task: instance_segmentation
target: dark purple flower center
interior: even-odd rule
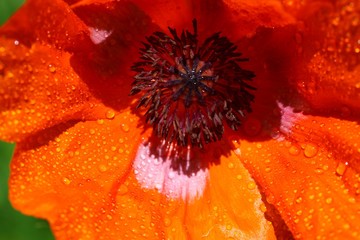
[[[217,33],[209,37],[200,45],[198,44],[197,23],[194,19],[193,24],[194,32],[183,31],[179,37],[175,29],[169,28],[171,37],[162,32],[156,32],[146,38],[147,42],[143,43],[144,47],[140,49],[141,59],[133,65],[132,70],[137,72],[130,95],[142,94],[138,101],[137,108],[142,107],[148,109],[145,113],[146,121],[152,125],[156,134],[168,141],[174,141],[181,146],[194,146],[203,147],[204,143],[215,142],[222,138],[224,131],[223,121],[227,123],[233,130],[237,130],[245,113],[251,111],[250,105],[255,97],[248,91],[256,89],[247,83],[255,76],[253,72],[241,68],[238,63],[249,60],[241,57],[241,53],[236,51],[237,47],[226,38]]]

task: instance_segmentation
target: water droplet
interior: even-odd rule
[[[62,178],[64,179],[62,180],[65,185],[69,185],[71,182],[71,180],[65,177],[66,178]]]
[[[299,216],[303,215],[302,214],[302,210],[300,210],[295,213]]]
[[[51,73],[55,73],[56,71],[56,67],[51,64],[48,65],[49,70]]]
[[[256,184],[254,182],[250,182],[247,186],[248,189],[250,190],[254,190],[256,188]]]
[[[328,198],[325,200],[327,204],[331,204],[333,200],[333,199],[329,197],[330,198]]]
[[[231,161],[229,164],[228,162],[228,167],[229,169],[233,169],[234,167],[234,165]]]
[[[339,163],[336,169],[336,174],[340,176],[342,176],[345,172],[348,164],[347,162],[343,163],[344,162],[339,162]]]
[[[304,151],[304,155],[309,158],[314,157],[318,152],[318,147],[316,145],[312,144],[306,144]]]
[[[298,155],[300,153],[300,149],[299,148],[295,146],[291,146],[288,151],[289,151],[290,154],[296,156],[294,155]]]
[[[104,120],[103,119],[99,119],[98,121],[97,119],[97,123],[101,125],[104,124]]]
[[[110,110],[106,112],[106,118],[111,119],[113,119],[115,116],[115,112],[111,110]]]
[[[260,210],[265,213],[267,209],[264,203],[261,203],[260,206]]]
[[[128,125],[126,124],[122,124],[121,126],[123,131],[128,132],[130,129]]]
[[[101,163],[98,167],[99,171],[102,172],[106,172],[107,170],[107,166],[102,164]]]
[[[295,201],[296,201],[296,203],[300,204],[302,201],[303,200],[302,197],[298,197]]]

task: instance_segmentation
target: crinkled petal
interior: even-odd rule
[[[17,40],[24,44],[29,45],[35,41],[52,45],[62,49],[69,50],[78,51],[90,45],[88,28],[73,12],[68,5],[61,0],[29,0],[15,14],[1,29],[0,34]]]
[[[0,46],[0,133],[1,139],[9,141],[19,141],[37,132],[49,127],[71,120],[98,119],[106,117],[106,113],[111,110],[105,106],[91,95],[88,87],[79,77],[70,64],[71,55],[49,47],[38,44],[34,44],[29,48],[13,40],[5,39],[0,39]]]
[[[298,81],[298,88],[301,93],[309,103],[313,109],[322,114],[330,114],[333,116],[338,116],[344,118],[352,118],[359,115],[360,109],[360,65],[352,69],[348,69],[345,64],[339,64],[330,60],[327,56],[320,53],[314,55],[307,67],[307,81]]]
[[[258,1],[236,0],[223,0],[224,4],[228,7],[228,11],[226,25],[230,25],[223,27],[229,31],[236,29],[233,33],[234,38],[240,38],[246,36],[250,36],[254,35],[259,28],[274,28],[283,27],[296,22],[293,16],[286,12],[282,4],[283,1],[275,0],[262,0]]]
[[[317,9],[313,11],[309,10],[306,14],[299,16],[303,21],[303,27],[297,35],[298,47],[305,59],[303,63],[299,62],[293,77],[296,81],[296,87],[298,90],[309,103],[310,107],[318,113],[347,118],[357,115],[360,109],[360,44],[360,24],[359,19],[360,3],[357,1],[323,1],[323,4],[309,3],[305,6],[311,8],[312,5],[317,5]]]
[[[113,119],[82,122],[72,122],[51,128],[39,135],[17,144],[14,158],[11,165],[10,192],[10,198],[13,205],[24,213],[39,217],[48,219],[51,224],[55,234],[60,239],[101,239],[97,236],[103,235],[104,239],[111,239],[106,237],[111,235],[112,227],[107,225],[109,221],[113,224],[122,217],[127,217],[131,216],[131,211],[122,211],[116,220],[110,221],[117,208],[123,208],[122,204],[117,205],[114,203],[119,191],[119,186],[128,178],[135,150],[141,137],[142,130],[137,125],[137,118],[125,111]],[[128,206],[129,196],[124,196],[122,203]],[[141,214],[134,216],[135,221],[139,221]],[[124,222],[119,225],[124,229]],[[131,207],[137,210],[137,206],[133,205]],[[142,211],[147,211],[145,207]]]
[[[316,237],[320,239],[359,239],[360,229],[358,223],[360,214],[359,193],[360,180],[358,172],[360,135],[359,125],[353,122],[308,116],[303,119],[296,121],[291,129],[291,133],[286,141],[274,140],[268,140],[264,142],[253,142],[241,141],[238,148],[241,153],[239,157],[265,193],[267,202],[275,206],[296,238],[311,239]]]
[[[94,45],[94,48],[80,54],[75,54],[71,63],[74,69],[79,75],[82,80],[89,86],[93,95],[99,99],[106,105],[116,110],[120,110],[130,105],[132,99],[128,97],[133,79],[135,73],[131,71],[131,67],[139,58],[138,48],[142,47],[141,41],[148,35],[155,31],[158,27],[151,23],[151,19],[140,9],[130,1],[120,1],[104,2],[99,2],[74,5],[72,9],[77,16],[88,26],[91,40]]]

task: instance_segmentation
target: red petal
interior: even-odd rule
[[[225,5],[229,8],[227,16],[226,24],[231,26],[223,26],[236,38],[240,38],[246,36],[251,36],[255,34],[258,29],[262,27],[267,28],[277,28],[289,25],[295,23],[295,19],[288,13],[284,9],[282,5],[283,1],[275,0],[247,1],[249,0],[224,0]]]
[[[163,31],[167,30],[168,26],[175,27],[179,29],[188,28],[184,26],[191,26],[191,22],[194,17],[192,10],[192,3],[186,0],[157,0],[151,1],[151,5],[148,0],[133,0],[132,2],[134,3],[148,15],[152,19],[153,23],[157,24]]]
[[[10,141],[18,141],[28,136],[44,129],[66,121],[73,120],[93,119],[106,118],[106,112],[111,110],[92,97],[88,87],[79,77],[70,64],[70,54],[61,51],[37,44],[35,44],[29,49],[15,41],[2,39],[0,42],[0,99],[0,130],[2,139]]]
[[[357,1],[323,1],[323,4],[309,3],[303,11],[305,13],[298,17],[303,20],[304,27],[298,35],[298,49],[302,51],[305,58],[303,63],[299,62],[293,69],[299,69],[293,73],[296,80],[296,86],[300,92],[310,104],[313,109],[324,114],[328,114],[340,116],[348,118],[350,114],[357,115],[360,110],[360,47],[359,43],[360,35],[359,20],[360,3]]]
[[[28,0],[2,28],[0,33],[17,40],[24,44],[29,45],[35,41],[48,43],[62,49],[80,50],[90,46],[88,27],[74,14],[68,5],[61,0]]]

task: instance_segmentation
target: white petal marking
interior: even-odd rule
[[[151,189],[155,189],[161,193],[172,199],[181,199],[189,201],[201,197],[205,188],[208,177],[208,170],[200,169],[191,174],[186,174],[177,169],[175,171],[171,166],[172,160],[169,153],[165,159],[151,154],[150,149],[150,144],[140,144],[133,166],[136,177],[138,181],[144,188]],[[187,166],[188,168],[190,159],[188,154],[187,159]],[[171,153],[172,148],[170,148]]]

